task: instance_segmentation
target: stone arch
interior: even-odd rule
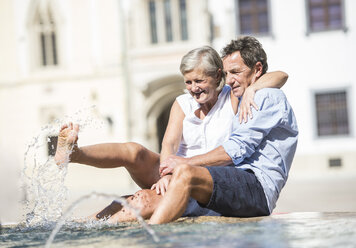
[[[158,152],[160,151],[162,138],[168,122],[169,113],[172,105],[176,97],[184,93],[185,87],[183,81],[183,77],[178,75],[173,75],[149,82],[143,93],[146,99],[145,102],[147,103],[145,111],[147,123],[146,124],[146,138],[150,147],[154,150]]]
[[[46,16],[48,14],[46,14],[49,8],[53,17],[57,25],[58,23],[62,24],[64,21],[63,14],[62,16],[63,11],[60,4],[59,5],[58,0],[31,0],[28,6],[26,22],[27,27],[31,27],[35,21],[39,12],[43,14],[42,15]]]

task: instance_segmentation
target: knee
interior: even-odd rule
[[[187,186],[191,185],[193,176],[192,170],[192,166],[191,166],[187,164],[179,164],[174,170],[172,179],[172,183],[173,181],[177,183],[177,182]]]
[[[140,210],[149,208],[151,204],[154,201],[153,196],[153,192],[154,194],[156,193],[151,190],[146,189],[140,190],[134,194],[131,200],[130,205]]]
[[[145,154],[145,152],[146,148],[139,144],[134,142],[129,142],[125,144],[127,145],[126,146],[127,150],[131,157],[133,161],[137,162],[138,161],[142,160]]]

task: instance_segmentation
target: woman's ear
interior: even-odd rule
[[[222,76],[222,70],[220,69],[218,69],[216,78],[218,83],[219,84],[221,80]]]

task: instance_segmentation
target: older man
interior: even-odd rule
[[[173,176],[166,194],[150,219],[150,224],[156,224],[170,222],[180,217],[186,209],[190,198],[195,198],[201,207],[207,208],[225,216],[234,216],[245,217],[269,215],[273,211],[281,190],[286,182],[297,145],[298,128],[293,111],[282,90],[269,88],[258,91],[255,96],[255,102],[259,107],[258,111],[252,110],[253,118],[246,123],[241,123],[237,116],[234,123],[234,130],[229,140],[217,148],[205,154],[189,158],[183,158],[171,156],[161,164],[160,172],[162,176],[173,172]],[[255,83],[258,78],[267,71],[267,57],[260,43],[254,37],[243,37],[238,40],[234,40],[223,49],[223,61],[228,83],[231,87],[235,96],[241,98],[246,88],[250,85]]]

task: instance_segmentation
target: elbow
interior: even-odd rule
[[[165,140],[163,140],[161,144],[162,145],[161,148],[162,146],[162,151],[165,150],[171,151],[169,152],[171,153],[176,153],[178,149],[178,145],[180,144],[176,144],[176,142],[169,141]]]
[[[282,86],[287,82],[289,75],[285,72],[281,71],[281,79],[282,85],[280,86]]]

